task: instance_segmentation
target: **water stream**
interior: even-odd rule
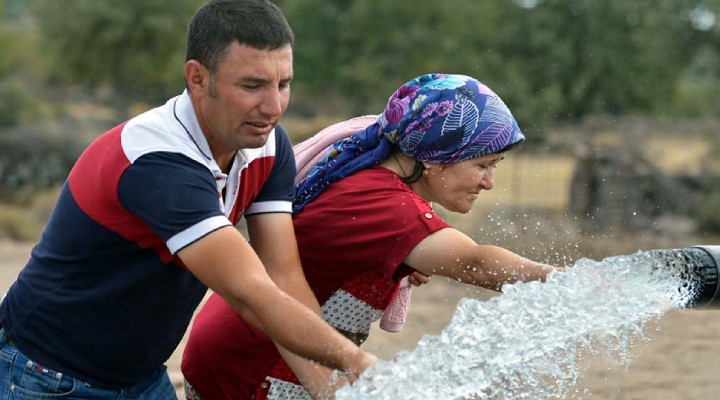
[[[336,394],[337,400],[384,399],[571,399],[587,397],[577,383],[581,372],[580,355],[608,355],[621,364],[629,363],[633,342],[647,338],[645,328],[670,310],[686,308],[697,293],[697,283],[688,278],[687,268],[678,268],[692,263],[693,254],[679,250],[654,250],[626,256],[611,257],[601,261],[582,259],[564,273],[552,273],[546,283],[531,282],[505,286],[502,294],[486,301],[463,299],[447,327],[438,335],[424,336],[413,351],[399,353],[392,361],[382,361],[364,373],[354,385],[341,388]]]

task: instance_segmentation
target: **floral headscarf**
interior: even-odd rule
[[[413,79],[398,89],[389,99],[386,107],[375,123],[345,139],[339,140],[296,186],[296,196],[292,212],[296,214],[332,183],[367,167],[378,164],[388,157],[395,144],[403,153],[421,162],[444,164],[462,161],[494,153],[525,139],[509,109],[493,91],[479,81],[465,75],[427,74]]]

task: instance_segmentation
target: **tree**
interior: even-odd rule
[[[685,17],[693,2],[672,0],[638,1],[547,0],[521,17],[519,35],[527,39],[521,50],[534,62],[528,64],[527,75],[534,77],[532,88],[535,92],[557,93],[563,104],[557,104],[547,111],[562,119],[571,119],[594,113],[621,113],[633,110],[652,111],[663,107],[671,97],[675,82],[686,68],[698,48],[699,36]]]
[[[161,99],[183,87],[183,65],[187,21],[201,2],[200,0],[175,0],[170,7],[165,0],[128,0],[121,2],[112,2],[89,0],[58,1],[54,0],[37,0],[37,14],[44,44],[54,57],[54,79],[63,82],[82,82],[89,86],[108,84],[117,89],[117,93],[120,97],[134,100]]]
[[[337,104],[346,103],[353,114],[380,112],[392,91],[410,78],[428,72],[460,73],[474,76],[496,90],[509,105],[524,128],[540,128],[557,120],[576,120],[590,114],[663,113],[672,112],[679,88],[688,89],[677,82],[692,73],[714,67],[720,41],[717,24],[708,23],[720,10],[720,0],[513,0],[418,2],[414,0],[277,0],[296,32],[293,109],[338,110]],[[182,87],[182,63],[186,21],[202,0],[176,0],[170,8],[164,0],[128,0],[124,2],[37,0],[44,45],[54,53],[54,78],[64,82],[81,81],[88,85],[109,84],[122,90],[121,97],[161,99]]]
[[[678,79],[684,74],[702,48],[716,42],[717,34],[700,30],[692,16],[701,4],[712,16],[718,13],[718,0],[611,0],[477,1],[449,0],[419,3],[411,0],[379,0],[345,1],[330,14],[319,0],[287,2],[286,13],[297,34],[296,69],[303,72],[297,82],[312,81],[312,87],[300,86],[309,97],[324,98],[330,90],[340,93],[350,100],[354,114],[380,111],[392,90],[416,75],[429,72],[451,72],[472,75],[495,89],[509,104],[524,127],[539,128],[555,120],[576,120],[590,114],[641,112],[667,112],[672,106]]]

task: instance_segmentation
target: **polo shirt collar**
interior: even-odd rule
[[[206,138],[201,129],[192,104],[187,88],[177,99],[174,106],[174,117],[183,127],[186,133],[195,145],[197,149],[208,162],[212,161],[214,164],[214,159]]]

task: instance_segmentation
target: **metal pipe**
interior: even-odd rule
[[[699,289],[695,300],[689,307],[699,308],[720,309],[720,287],[719,283],[720,269],[720,246],[714,245],[698,245],[691,248],[705,252],[706,257],[701,257],[704,261],[696,265],[696,274],[699,278]]]
[[[709,309],[720,309],[720,288],[719,284],[720,266],[720,246],[712,245],[698,245],[689,248],[671,249],[660,249],[648,251],[649,255],[658,262],[655,268],[670,268],[678,273],[685,287],[691,289],[692,296],[684,307],[690,308]]]

